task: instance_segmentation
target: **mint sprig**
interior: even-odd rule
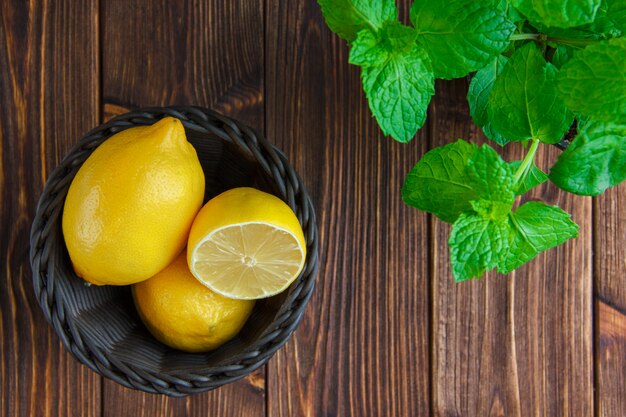
[[[507,163],[488,144],[480,147],[459,139],[454,143],[427,152],[409,174],[403,190],[404,201],[408,204],[434,214],[453,225],[449,242],[453,273],[456,281],[462,281],[479,276],[492,269],[507,273],[527,262],[542,252],[556,246],[577,235],[578,228],[567,213],[556,207],[539,202],[528,202],[514,210],[515,198],[545,181],[547,176],[534,165],[533,160],[539,141],[535,140],[524,160]],[[455,190],[454,194],[446,194],[451,190]]]
[[[415,44],[415,31],[397,22],[388,21],[376,32],[366,29],[361,30],[353,44],[350,54],[350,62],[362,66],[361,78],[370,108],[384,133],[389,134],[401,142],[409,142],[420,127],[425,123],[427,107],[434,92],[434,78],[429,57],[424,51]]]
[[[528,149],[523,160],[506,162],[488,145],[479,146],[460,140],[428,151],[408,174],[402,190],[402,197],[406,204],[435,215],[452,226],[449,244],[453,275],[458,282],[477,277],[492,269],[507,274],[545,251],[577,235],[578,227],[565,211],[536,200],[519,205],[519,197],[549,180],[566,191],[584,195],[597,195],[626,180],[626,37],[626,3],[620,0],[451,0],[447,2],[414,0],[410,12],[411,27],[399,23],[395,3],[389,0],[318,0],[328,26],[350,44],[349,62],[360,67],[363,87],[371,110],[383,133],[401,142],[409,142],[424,124],[436,78],[452,79],[474,72],[467,96],[471,116],[488,138],[502,146],[518,141]],[[573,125],[579,132],[546,175],[534,162],[539,147],[560,143]]]

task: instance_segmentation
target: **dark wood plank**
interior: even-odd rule
[[[102,4],[103,22],[103,93],[105,105],[105,116],[122,111],[126,107],[174,104],[190,104],[210,107],[262,129],[264,120],[263,96],[263,6],[259,1],[237,2],[220,1],[208,2],[177,2],[145,0],[131,3],[120,0],[104,0]],[[264,368],[242,380],[212,392],[183,399],[174,399],[131,391],[107,380],[104,385],[104,416],[203,416],[210,415],[265,416],[265,391]]]
[[[98,123],[100,110],[97,2],[75,2],[61,0],[37,2],[0,1],[0,192],[2,196],[0,246],[3,281],[0,293],[0,340],[2,352],[0,362],[0,416],[100,416],[101,378],[75,360],[65,350],[42,314],[33,292],[29,262],[29,232],[38,199],[47,175],[83,133]]]
[[[316,288],[302,323],[289,342],[268,364],[268,413],[273,416],[429,416],[428,232],[426,216],[402,204],[400,191],[405,175],[425,149],[426,138],[423,133],[408,146],[383,138],[368,109],[360,85],[358,68],[347,64],[347,46],[326,28],[317,4],[312,1],[285,2],[266,1],[266,64],[267,136],[284,150],[303,178],[315,202],[320,230],[321,266]]]
[[[597,384],[596,392],[597,416],[609,417],[626,415],[626,312],[616,309],[601,301],[596,300],[597,330],[598,335],[596,348]]]
[[[572,214],[574,219],[581,227],[579,238],[538,257],[508,277],[490,273],[480,280],[455,284],[451,274],[447,244],[450,227],[436,219],[432,219],[434,254],[433,281],[433,399],[436,416],[466,416],[593,415],[592,363],[591,234],[591,204],[588,198],[569,196],[548,184],[535,190],[529,197],[556,204]],[[471,122],[465,100],[467,80],[457,80],[453,82],[439,82],[433,111],[431,115],[433,146],[445,144],[459,137],[480,142],[485,139]],[[542,147],[536,159],[545,169],[558,153],[555,149]],[[524,155],[520,146],[509,145],[503,154],[506,160],[520,159]]]
[[[596,298],[596,377],[596,402],[598,409],[598,416],[607,417],[626,415],[626,249],[623,241],[626,236],[626,184],[622,184],[597,197],[594,202],[595,225],[594,232],[594,268],[595,274],[594,291]]]
[[[169,104],[204,105],[261,129],[264,121],[263,96],[263,8],[261,0],[241,2],[219,1],[204,2],[188,1],[149,1],[129,2],[121,0],[102,0],[103,26],[103,91],[104,101],[132,107]]]
[[[246,417],[265,416],[265,372],[262,368],[239,381],[211,392],[183,398],[173,398],[162,395],[147,394],[127,389],[109,380],[104,380],[104,401],[103,416],[122,417],[176,417],[180,416],[193,417],[221,416]]]
[[[594,264],[594,270],[596,277],[594,288],[595,294],[610,305],[616,306],[622,310],[626,310],[626,247],[624,240],[626,233],[626,183],[610,189],[594,200],[595,225],[594,230],[594,246],[596,257]]]

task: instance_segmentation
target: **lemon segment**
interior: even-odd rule
[[[303,269],[306,256],[306,247],[303,233],[297,218],[291,209],[283,201],[272,195],[250,188],[237,188],[226,192],[209,201],[200,211],[192,227],[188,243],[188,261],[191,272],[201,282],[214,291],[224,296],[239,299],[258,299],[272,296],[285,290],[298,276]]]

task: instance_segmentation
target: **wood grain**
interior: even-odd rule
[[[594,235],[594,251],[596,255],[594,264],[595,278],[594,290],[596,298],[596,384],[596,397],[597,415],[602,417],[626,415],[626,249],[624,242],[626,235],[626,184],[622,184],[595,198],[594,207],[595,220]]]
[[[595,294],[610,305],[614,305],[623,311],[626,311],[626,245],[624,241],[626,234],[626,184],[622,184],[609,190],[594,199],[594,207],[595,221],[594,226],[594,247],[597,257],[594,267],[596,278],[594,288]]]
[[[103,36],[103,92],[106,116],[131,108],[145,106],[179,104],[208,106],[262,130],[264,120],[263,93],[263,5],[259,2],[205,2],[191,1],[177,2],[144,0],[135,2],[116,0],[102,0]],[[265,393],[264,368],[238,382],[211,392],[182,399],[174,399],[129,390],[107,380],[104,384],[104,416],[192,416],[221,415],[253,417],[265,415]]]
[[[465,99],[467,81],[439,82],[426,128],[407,146],[382,137],[363,96],[358,68],[348,65],[346,44],[327,30],[315,1],[226,0],[169,2],[165,0],[23,1],[0,1],[0,252],[5,277],[0,289],[0,416],[7,416],[278,416],[518,416],[576,416],[620,417],[626,415],[626,186],[622,185],[593,200],[566,194],[546,184],[527,196],[564,207],[581,226],[580,237],[542,255],[507,278],[491,273],[481,280],[455,285],[450,272],[447,242],[450,226],[401,204],[400,189],[407,172],[426,150],[461,137],[481,142],[485,139],[471,122]],[[239,382],[206,394],[181,399],[138,393],[101,378],[71,358],[42,315],[33,294],[28,256],[28,235],[37,200],[47,175],[81,135],[104,119],[134,107],[166,104],[193,104],[209,106],[261,130],[284,151],[303,178],[316,204],[320,229],[321,268],[316,289],[303,321],[288,344],[263,368]],[[540,150],[538,163],[547,169],[559,152],[552,148]],[[513,144],[502,153],[508,161],[522,156],[523,150]],[[398,3],[405,23],[410,0]]]
[[[2,196],[0,246],[3,281],[0,292],[0,340],[2,352],[0,366],[1,415],[6,417],[25,416],[82,416],[95,417],[101,415],[100,377],[77,362],[67,353],[42,314],[33,292],[29,262],[29,232],[38,199],[47,175],[82,134],[99,121],[99,72],[97,3],[60,1],[0,2],[0,192]]]
[[[259,0],[241,2],[217,1],[147,1],[129,2],[121,0],[102,0],[103,26],[103,89],[104,101],[131,107],[165,104],[205,105],[261,129],[263,125],[263,6]]]
[[[626,389],[626,313],[598,300],[596,304],[596,310],[598,325],[598,335],[596,349],[597,378],[598,384],[596,393],[597,397],[598,416],[621,416],[626,415],[626,401],[625,397]]]
[[[455,284],[451,275],[447,244],[450,226],[436,219],[432,220],[434,252],[433,281],[433,404],[436,416],[554,416],[561,415],[588,416],[593,414],[591,253],[591,204],[588,198],[569,197],[547,184],[535,190],[527,199],[539,199],[551,204],[557,204],[572,214],[575,221],[581,226],[579,238],[541,255],[506,278],[491,272],[480,280]],[[484,138],[471,123],[466,102],[467,80],[457,80],[453,82],[439,82],[431,116],[432,146],[442,145],[460,137],[482,143]],[[539,165],[546,168],[556,155],[556,150],[542,147],[537,159]],[[520,146],[510,145],[503,154],[506,160],[520,159],[524,155]]]
[[[358,68],[347,64],[347,49],[343,41],[330,33],[315,2],[285,2],[267,1],[266,36],[266,121],[268,138],[284,150],[303,178],[316,204],[320,229],[321,267],[315,291],[302,323],[286,346],[268,364],[268,411],[271,416],[429,416],[428,287],[429,245],[425,215],[403,205],[400,192],[404,177],[418,157],[425,151],[426,138],[422,135],[407,146],[383,137],[370,114],[360,86]]]

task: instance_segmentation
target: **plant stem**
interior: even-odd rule
[[[539,40],[541,36],[546,36],[541,34],[525,33],[520,33],[518,34],[513,34],[510,39],[511,41],[528,40]]]
[[[523,179],[534,161],[534,158],[539,145],[539,140],[533,138],[532,143],[527,154],[525,156],[522,162],[518,168],[514,176],[515,182],[517,185]]]
[[[599,39],[575,39],[555,37],[547,37],[547,41],[567,45],[576,46],[580,46],[582,47],[587,46],[599,41]]]
[[[566,45],[577,46],[586,46],[594,43],[599,40],[593,39],[577,39],[557,37],[551,37],[544,34],[538,33],[520,33],[518,34],[513,34],[510,39],[512,41],[528,40],[532,40],[546,42],[552,42]]]

